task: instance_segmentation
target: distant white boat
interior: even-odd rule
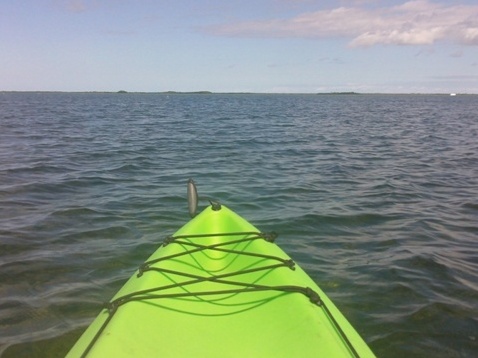
[[[456,96],[456,93],[450,93],[450,96]]]

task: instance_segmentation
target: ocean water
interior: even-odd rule
[[[186,181],[194,177],[201,195],[216,198],[265,231],[279,232],[278,244],[300,264],[334,301],[379,357],[478,357],[478,95],[268,95],[244,94],[128,94],[85,93],[0,93],[0,356],[5,357],[63,357],[95,315],[162,240],[187,221]]]

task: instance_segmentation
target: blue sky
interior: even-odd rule
[[[49,0],[0,0],[0,90],[29,91],[34,90],[57,91],[115,91],[120,90],[154,92],[159,91],[274,92],[309,93],[343,91],[394,93],[478,93],[478,2],[474,0],[415,0],[411,1],[347,0],[338,1],[288,0]]]

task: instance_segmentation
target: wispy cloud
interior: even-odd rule
[[[73,13],[82,13],[87,11],[98,6],[97,1],[93,0],[54,0],[54,3],[61,8],[62,8],[67,11]]]
[[[60,7],[69,12],[76,13],[80,13],[86,11],[87,7],[84,1],[82,0],[66,0],[68,1],[62,0],[56,0],[55,3]]]
[[[439,41],[445,41],[474,46],[478,46],[478,5],[447,5],[426,0],[413,0],[397,6],[376,8],[371,9],[357,5],[345,6],[327,10],[303,13],[297,16],[286,19],[274,19],[234,23],[212,26],[206,29],[208,33],[221,36],[280,38],[290,37],[305,38],[342,38],[349,39],[349,46],[356,47],[363,47],[381,44],[388,45],[429,45]]]

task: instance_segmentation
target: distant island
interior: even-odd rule
[[[179,91],[165,91],[161,92],[131,92],[134,93],[150,93],[174,95],[191,94],[214,94],[213,92],[209,91],[189,91],[185,92]],[[129,93],[125,90],[120,90],[115,93],[122,94],[126,94]],[[109,92],[104,92],[107,93]]]
[[[209,91],[199,91],[185,92],[171,91],[168,91],[164,92],[160,92],[158,93],[167,94],[213,94],[213,92]]]
[[[153,92],[151,93],[166,94],[213,94],[213,92],[209,91],[191,91],[187,92],[175,91],[165,91],[161,92]],[[122,94],[126,94],[129,93],[125,90],[120,90],[115,93]],[[132,92],[135,93],[148,93],[146,92]],[[104,92],[107,93],[109,92]]]
[[[331,92],[317,93],[317,95],[359,95],[360,93],[355,92],[351,91],[353,92]]]

